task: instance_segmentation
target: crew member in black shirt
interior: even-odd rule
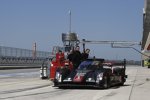
[[[86,49],[82,54],[82,61],[85,61],[89,56],[90,49]]]
[[[76,50],[71,51],[73,52],[68,55],[68,59],[73,63],[73,68],[76,69],[77,69],[80,63],[81,63],[82,57],[82,56],[79,50],[80,50],[80,47],[78,46],[74,49]]]

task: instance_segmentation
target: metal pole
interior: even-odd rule
[[[85,43],[83,42],[83,53],[85,53]],[[81,40],[84,41],[85,41],[85,39]]]
[[[69,33],[71,33],[71,10],[69,10]]]
[[[1,47],[0,45],[0,58],[2,56],[2,52]]]

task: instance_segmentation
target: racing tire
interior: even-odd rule
[[[120,83],[120,86],[123,86],[124,84],[124,82]]]
[[[55,88],[58,84],[59,83],[55,80],[52,82],[54,82],[54,86]]]
[[[47,79],[49,78],[47,77],[41,77],[42,80]]]
[[[64,86],[60,86],[57,88],[61,89],[65,89],[65,87]]]
[[[61,70],[59,67],[59,70],[58,68],[56,72],[60,72],[62,76],[62,80],[60,81],[62,81],[70,74],[70,70],[66,68],[62,68]]]
[[[108,77],[106,75],[104,78],[104,82],[103,87],[104,89],[108,89],[110,86],[110,82]]]
[[[58,82],[58,80],[54,79],[54,82],[53,80],[54,84],[54,87],[56,87],[63,82],[64,79],[70,74],[70,70],[66,68],[60,69],[60,68],[56,70],[58,71],[55,71],[61,73],[61,82]],[[59,88],[61,88],[60,86]],[[56,75],[55,74],[55,76],[56,76]]]
[[[121,78],[121,83],[118,85],[123,86],[124,84],[126,79],[125,79],[123,75]]]
[[[70,74],[70,70],[66,68],[65,68],[61,70],[62,76],[62,81]]]

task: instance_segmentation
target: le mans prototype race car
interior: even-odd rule
[[[125,80],[126,82],[127,75],[125,75],[126,66],[126,62],[125,60],[122,62],[118,63],[108,62],[104,62],[104,59],[89,59],[87,60],[82,62],[77,69],[70,71],[67,67],[62,69],[61,68],[57,69],[56,74],[54,80],[54,86],[57,87],[61,88],[73,86],[87,86],[99,88],[108,88],[115,85],[124,85]]]

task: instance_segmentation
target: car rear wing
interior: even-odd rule
[[[112,67],[119,66],[123,66],[124,69],[126,69],[126,59],[122,60],[124,61],[107,61],[103,62],[103,65],[106,66]]]
[[[121,73],[122,73],[122,75],[124,75],[125,78],[127,78],[127,75],[125,74],[125,71],[126,71],[126,59],[124,59],[123,61],[109,62],[107,61],[103,63],[103,66],[108,66],[111,67],[112,70],[112,73],[114,73],[114,71],[115,69],[118,69],[118,68],[121,69]],[[117,67],[118,65],[119,67]],[[121,68],[120,68],[121,67]]]
[[[99,61],[103,63],[105,60],[101,58],[93,58],[95,59],[91,58],[93,59],[88,58],[90,59],[86,59],[86,61]]]

